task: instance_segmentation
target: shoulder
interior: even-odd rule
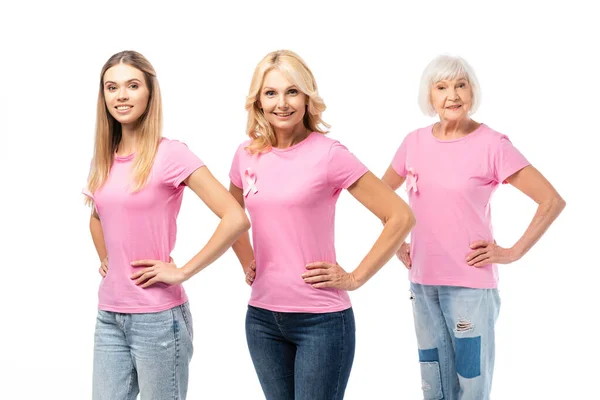
[[[404,143],[411,143],[415,141],[425,137],[427,135],[431,135],[433,124],[427,126],[416,129],[410,132],[404,137],[403,142]]]
[[[499,144],[505,140],[509,140],[508,136],[493,129],[486,125],[487,124],[482,123],[480,127],[478,128],[479,132],[479,137],[483,140],[487,141],[491,144]]]
[[[188,146],[183,142],[176,140],[170,139],[163,137],[159,143],[158,150],[157,150],[159,154],[168,154],[177,153],[183,151],[189,151]]]

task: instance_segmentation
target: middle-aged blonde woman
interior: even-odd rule
[[[500,306],[497,264],[507,264],[522,258],[540,238],[565,207],[565,202],[544,176],[527,161],[506,136],[471,118],[480,103],[480,88],[473,70],[461,57],[439,56],[426,67],[421,79],[419,99],[420,107],[425,114],[440,117],[438,122],[407,134],[382,180],[395,190],[405,182],[410,204],[418,222],[411,234],[411,243],[401,245],[398,256],[409,270],[409,274],[424,398],[428,400],[484,400],[490,397],[494,360],[495,337],[494,329]],[[495,242],[491,225],[490,196],[501,183],[510,183],[538,204],[537,212],[523,235],[510,247],[502,247]]]
[[[354,316],[347,291],[358,289],[394,255],[414,224],[413,216],[407,204],[375,176],[342,144],[325,136],[321,115],[325,108],[312,73],[300,57],[291,51],[277,51],[267,55],[255,69],[246,103],[248,114],[247,134],[251,139],[239,146],[232,163],[230,191],[240,204],[247,207],[252,223],[253,244],[246,233],[232,246],[246,273],[246,282],[253,286],[246,319],[247,342],[257,374],[266,398],[276,400],[335,400],[343,398],[354,356],[355,334]],[[365,258],[348,273],[338,264],[334,244],[334,222],[336,201],[343,189],[347,189],[354,197],[385,223],[384,229]]]

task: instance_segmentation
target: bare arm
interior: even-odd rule
[[[92,213],[90,217],[90,221],[89,225],[92,238],[95,247],[100,260],[102,261],[106,259],[107,255],[107,252],[104,239],[102,227],[99,217],[94,206]]]
[[[518,260],[526,254],[542,236],[566,206],[566,203],[546,178],[536,169],[532,166],[528,166],[509,177],[507,181],[537,203],[538,208],[530,224],[522,236],[511,248],[505,249],[493,243],[481,241],[471,244],[471,248],[476,249],[467,258],[468,263],[477,267],[492,263],[506,264]]]
[[[250,228],[250,223],[244,211],[234,199],[206,167],[202,167],[191,174],[185,181],[186,185],[190,187],[200,198],[221,220],[214,233],[206,244],[190,261],[180,268],[176,268],[174,264],[153,260],[141,260],[133,262],[133,266],[150,265],[133,275],[130,279],[137,279],[136,284],[143,284],[142,287],[146,287],[160,281],[171,284],[180,283],[188,279],[212,263],[228,249],[241,234]]]
[[[338,266],[323,262],[310,264],[306,267],[311,270],[303,275],[305,282],[310,283],[317,288],[334,287],[346,290],[354,290],[366,283],[397,251],[415,224],[415,218],[409,206],[385,184],[371,173],[367,172],[348,189],[351,194],[381,220],[384,225],[384,229],[368,253],[353,272],[347,274]]]
[[[391,165],[390,165],[381,180],[388,185],[395,192],[405,182],[406,178],[401,176],[393,169]]]
[[[231,247],[241,264],[245,274],[246,274],[246,282],[251,286],[254,279],[256,267],[254,260],[254,251],[250,242],[250,236],[246,230]],[[244,195],[243,190],[231,183],[230,181],[229,186],[229,191],[237,201],[242,208],[245,208]]]
[[[384,229],[367,255],[353,272],[360,287],[369,279],[395,254],[410,232],[416,222],[415,218],[408,204],[397,195],[387,186],[369,171],[347,190],[384,223]]]
[[[93,242],[101,262],[99,270],[100,275],[104,278],[108,272],[108,257],[103,234],[103,231],[100,219],[94,204],[92,206],[92,213],[90,219],[90,230]]]

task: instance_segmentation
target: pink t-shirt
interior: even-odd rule
[[[349,187],[369,170],[342,144],[319,133],[312,132],[304,141],[285,149],[275,149],[259,155],[252,155],[245,150],[250,141],[241,144],[234,157],[230,173],[231,182],[244,191],[246,204],[252,223],[253,245],[256,263],[256,275],[249,304],[253,306],[279,312],[298,312],[319,313],[340,311],[351,307],[350,299],[346,291],[334,289],[317,289],[304,282],[301,275],[306,272],[305,264],[321,261],[335,263],[334,232],[335,204],[342,190]]]
[[[168,262],[176,241],[177,226],[176,219],[180,209],[185,185],[183,181],[196,170],[204,165],[201,160],[192,153],[184,143],[163,138],[160,143],[147,184],[140,191],[132,193],[130,189],[132,169],[134,154],[124,157],[115,156],[108,178],[104,185],[93,194],[84,188],[84,193],[93,200],[101,221],[109,262],[107,275],[102,279],[99,289],[99,310],[126,313],[143,313],[164,311],[188,301],[183,286],[158,283],[146,288],[139,287],[130,279],[131,275],[142,267],[133,267],[129,265],[134,260],[153,259]]]
[[[498,283],[498,270],[494,263],[479,268],[467,265],[466,257],[472,251],[469,246],[473,242],[481,240],[494,241],[491,219],[490,198],[495,189],[509,177],[529,164],[522,154],[514,147],[507,137],[482,124],[475,131],[460,139],[443,141],[434,137],[432,133],[433,125],[411,132],[404,140],[393,159],[392,167],[400,176],[405,177],[410,205],[418,222],[411,233],[411,251],[412,267],[409,273],[410,282],[428,285],[440,285],[479,288],[496,288]]]

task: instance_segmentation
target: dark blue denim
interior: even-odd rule
[[[352,308],[340,312],[322,313],[292,313],[276,312],[249,306],[246,319],[246,329],[247,341],[253,363],[265,396],[267,400],[343,400],[353,361],[355,348],[355,323]]]

